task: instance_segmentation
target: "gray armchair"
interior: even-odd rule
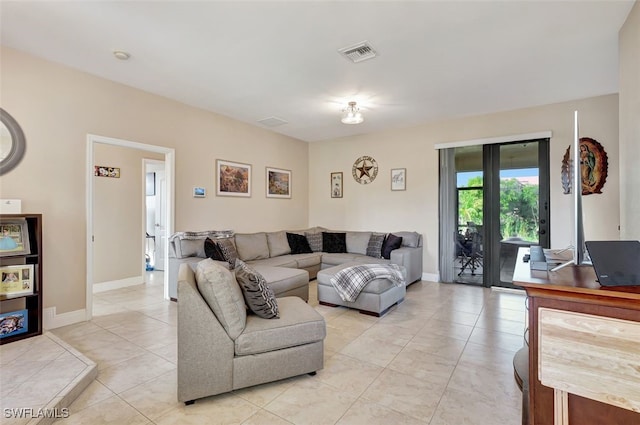
[[[239,288],[231,272],[215,269],[206,276],[214,276],[214,282],[209,282],[217,293],[213,293],[201,286],[204,282],[197,282],[196,275],[198,279],[204,279],[201,268],[223,268],[211,261],[202,261],[196,273],[187,263],[180,266],[178,280],[178,400],[191,405],[196,399],[307,373],[313,374],[323,368],[323,341],[326,335],[326,327],[323,317],[298,297],[277,298],[280,318],[266,319],[246,313],[244,302]]]

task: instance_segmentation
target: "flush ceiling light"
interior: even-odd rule
[[[118,50],[114,50],[113,53],[114,57],[120,60],[127,60],[130,58],[130,54],[124,51]]]
[[[364,119],[355,101],[351,101],[345,109],[343,109],[341,122],[345,124],[356,124],[363,123]]]

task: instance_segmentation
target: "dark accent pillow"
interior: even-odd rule
[[[323,245],[322,233],[316,232],[318,233],[311,233],[305,232],[305,236],[312,251],[315,252],[321,252],[323,249],[322,243]]]
[[[313,252],[310,247],[306,237],[300,234],[288,233],[287,231],[286,236],[291,250],[291,254],[298,254],[311,253]]]
[[[238,256],[235,246],[231,238],[224,238],[216,241],[223,255],[225,261],[229,263],[232,268],[235,267],[236,260]]]
[[[382,258],[382,248],[385,238],[385,234],[373,233],[370,238],[368,244],[366,251],[366,255],[371,257],[378,258]]]
[[[322,251],[329,253],[346,253],[346,233],[342,233],[322,232]]]
[[[266,319],[279,318],[279,311],[277,302],[273,291],[267,283],[264,277],[241,260],[237,259],[235,265],[235,269],[236,279],[242,291],[246,303],[249,309],[258,316]]]
[[[206,258],[210,258],[217,261],[226,261],[223,253],[221,249],[217,243],[209,238],[206,238],[204,242],[204,250]]]
[[[395,249],[400,248],[403,238],[390,233],[386,238],[383,244],[382,249],[382,257],[386,259],[390,259],[390,255],[391,251]]]

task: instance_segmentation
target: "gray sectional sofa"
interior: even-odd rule
[[[407,285],[421,279],[422,275],[423,242],[421,235],[416,232],[403,231],[391,233],[402,238],[402,243],[400,247],[391,251],[389,259],[377,258],[367,255],[367,248],[371,237],[376,232],[330,230],[318,227],[303,230],[247,233],[236,233],[231,237],[239,258],[263,275],[273,290],[277,297],[298,296],[304,300],[308,300],[308,281],[315,278],[319,270],[346,263],[393,263],[405,267]],[[204,250],[204,240],[208,237],[215,239],[220,237],[220,232],[182,232],[174,234],[170,239],[170,255],[168,267],[169,279],[169,294],[172,300],[177,300],[178,271],[181,264],[188,263],[194,268],[196,264],[206,258]],[[317,239],[310,244],[314,252],[301,254],[292,254],[286,233],[292,233],[306,236],[310,241],[314,238],[322,237],[322,232],[345,233],[346,251],[330,253],[317,250]]]

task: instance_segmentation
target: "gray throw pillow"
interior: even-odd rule
[[[232,238],[225,238],[216,240],[219,247],[223,254],[224,258],[230,265],[233,268],[238,257],[237,251]]]
[[[310,247],[313,252],[321,252],[323,247],[323,244],[322,233],[313,233],[305,232],[305,237],[306,237]]]
[[[371,257],[378,258],[382,258],[382,248],[385,238],[385,234],[373,233],[370,238],[368,244],[366,251],[366,255]]]
[[[277,301],[273,291],[267,283],[264,277],[241,260],[237,258],[235,266],[236,279],[242,291],[246,303],[250,310],[260,317],[267,319],[279,318],[279,313]]]

